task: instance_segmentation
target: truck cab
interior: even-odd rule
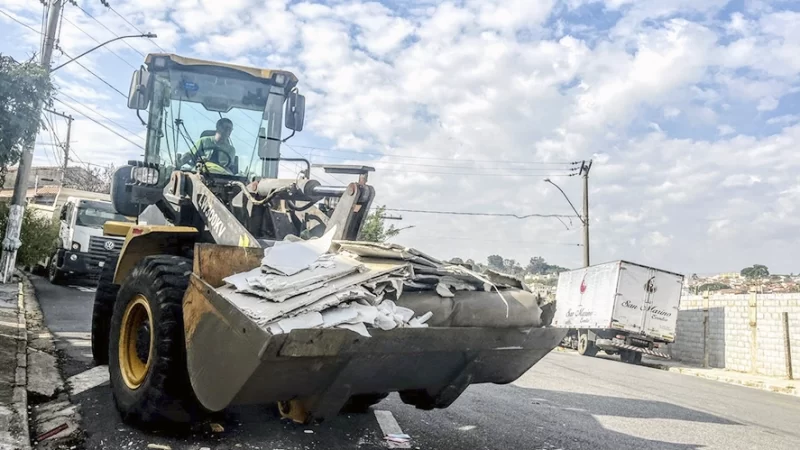
[[[111,202],[73,197],[69,197],[61,209],[59,215],[60,226],[59,231],[58,247],[50,259],[48,266],[48,277],[52,284],[63,284],[71,277],[96,277],[102,268],[107,257],[114,257],[118,255],[125,239],[117,237],[103,235],[103,225],[108,221],[118,221],[129,222],[131,219],[116,212]]]

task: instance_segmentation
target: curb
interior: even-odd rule
[[[30,439],[27,390],[27,343],[28,345],[26,310],[25,303],[23,275],[19,274],[20,280],[18,283],[18,303],[17,307],[18,323],[17,350],[17,367],[15,377],[15,385],[13,391],[13,405],[20,419],[23,432],[23,438],[25,438],[22,449],[26,450],[30,449]]]
[[[670,372],[699,377],[713,381],[742,386],[796,397],[800,396],[800,391],[794,386],[784,386],[767,381],[759,380],[745,380],[733,377],[729,377],[722,374],[717,375],[708,373],[703,373],[702,369],[698,369],[687,367],[657,367]]]

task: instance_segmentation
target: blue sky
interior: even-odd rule
[[[295,71],[308,98],[307,128],[283,149],[286,156],[311,155],[315,162],[369,162],[379,169],[371,178],[378,191],[377,202],[394,208],[527,213],[570,213],[569,207],[556,190],[543,182],[545,176],[567,174],[570,166],[552,163],[594,158],[590,195],[593,262],[627,259],[688,273],[738,270],[757,262],[781,272],[800,272],[794,256],[800,246],[795,237],[800,221],[800,159],[795,157],[800,136],[800,4],[790,1],[665,0],[660,2],[619,0],[479,1],[354,1],[302,2],[279,0],[179,1],[140,0],[110,2],[115,11],[141,30],[158,33],[158,46],[184,55]],[[580,265],[580,230],[576,219],[566,228],[554,219],[473,218],[404,213],[400,226],[411,226],[395,240],[441,256],[481,259],[494,253],[524,261],[537,254],[564,266]],[[77,118],[73,146],[80,160],[97,164],[120,163],[142,151],[79,115],[89,115],[136,142],[142,142],[143,130],[120,96],[79,66],[70,65],[57,73],[62,110],[72,110]],[[79,53],[100,41],[119,33],[133,32],[132,26],[94,0],[77,2],[103,25],[68,4],[59,44],[69,54]],[[145,39],[114,44],[87,57],[83,64],[124,93],[141,55],[159,48]],[[0,15],[1,52],[21,58],[38,50],[40,36]],[[0,8],[39,30],[42,5],[28,0],[0,0]],[[582,190],[578,177],[552,177],[578,203]],[[58,158],[43,144],[35,153],[38,164],[51,164]],[[294,176],[289,165],[283,175]]]

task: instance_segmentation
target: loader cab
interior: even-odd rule
[[[173,170],[201,171],[210,176],[219,175],[249,179],[256,177],[276,177],[281,143],[287,139],[282,137],[284,127],[291,131],[290,137],[303,129],[305,98],[296,91],[297,77],[289,71],[260,69],[187,58],[171,54],[149,54],[143,67],[133,73],[127,106],[139,112],[143,110],[148,112],[146,121],[148,128],[143,164],[157,166],[159,184],[164,185]],[[196,151],[198,141],[203,137],[215,135],[215,123],[222,118],[230,119],[235,125],[228,143],[234,150],[233,155],[213,164]]]

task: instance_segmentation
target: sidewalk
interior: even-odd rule
[[[773,392],[796,396],[800,396],[800,380],[790,380],[762,375],[738,372],[719,368],[706,368],[687,365],[676,361],[664,360],[652,358],[645,358],[643,364],[648,366],[683,374],[690,375],[731,384],[735,384]]]
[[[26,380],[26,358],[27,338],[24,308],[20,308],[22,301],[20,294],[20,283],[17,278],[13,283],[0,284],[0,449],[29,449]]]

